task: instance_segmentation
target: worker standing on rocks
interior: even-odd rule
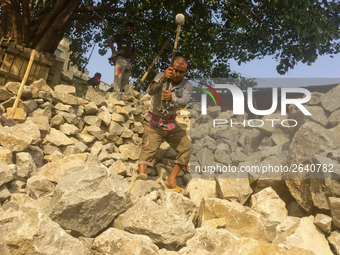
[[[148,93],[152,96],[151,103],[146,119],[147,123],[145,126],[142,141],[142,149],[139,160],[139,173],[134,179],[134,181],[138,179],[147,180],[146,170],[148,166],[153,166],[153,162],[160,146],[163,141],[167,141],[177,154],[174,167],[170,175],[164,182],[166,188],[172,189],[179,193],[183,191],[176,183],[176,178],[182,167],[188,164],[190,157],[190,142],[185,130],[180,127],[176,122],[176,113],[179,108],[184,108],[189,102],[193,88],[193,86],[185,77],[188,71],[188,62],[183,56],[176,56],[173,61],[173,65],[168,67],[164,73],[157,74],[152,83],[148,88]],[[165,102],[166,107],[163,106]]]
[[[125,87],[129,82],[129,77],[131,72],[132,64],[136,57],[137,53],[134,45],[132,40],[132,36],[131,36],[134,31],[134,24],[131,22],[127,22],[125,25],[125,30],[124,34],[117,34],[112,37],[108,39],[108,44],[112,51],[112,56],[108,59],[115,64],[115,68],[113,85],[113,89],[117,92],[123,92]],[[114,46],[114,43],[118,44],[117,45],[117,51]]]

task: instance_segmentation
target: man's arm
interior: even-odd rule
[[[176,97],[175,92],[172,92],[171,95],[172,98],[171,101],[176,107],[183,108],[189,103],[192,91],[193,91],[193,86],[191,82],[187,82],[184,87],[182,97]]]
[[[156,94],[159,90],[163,88],[164,83],[162,79],[163,77],[163,73],[158,73],[160,74],[157,74],[152,83],[148,88],[147,90],[148,94],[152,95]]]
[[[118,51],[116,51],[115,47],[113,45],[116,41],[115,36],[112,37],[107,40],[108,44],[112,51],[112,53],[114,53],[118,55],[118,54],[122,54],[124,53],[124,49],[122,49]]]
[[[116,51],[113,45],[115,42],[115,41],[114,37],[112,37],[107,40],[108,44],[112,51],[112,52],[116,53]]]

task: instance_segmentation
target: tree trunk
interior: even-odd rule
[[[19,0],[12,0],[12,21],[13,33],[14,39],[16,44],[21,45],[22,45],[22,25],[20,11],[20,4]]]
[[[11,1],[9,0],[2,0],[1,5],[1,37],[7,38],[12,37],[13,39],[12,30],[12,21],[11,16],[12,8]]]
[[[37,32],[32,39],[32,48],[34,48],[38,51],[45,52],[53,54],[63,36],[66,25],[70,20],[72,15],[79,6],[82,0],[71,0],[73,1],[65,0],[58,0],[56,5],[46,18],[41,24]]]
[[[23,40],[24,42],[28,41],[31,29],[30,26],[30,17],[29,4],[29,0],[22,0],[22,7],[23,25]]]
[[[55,5],[47,15],[44,15],[30,19],[30,12],[32,0],[1,0],[1,37],[9,38],[10,37],[15,40],[15,44],[22,45],[27,42],[27,47],[34,48],[39,51],[53,54],[55,51],[64,34],[66,25],[71,21],[71,16],[77,9],[83,0],[60,0],[56,1]],[[52,0],[49,3],[55,2]]]

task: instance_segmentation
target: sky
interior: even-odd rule
[[[229,60],[231,70],[238,72],[244,77],[249,78],[257,78],[258,87],[283,87],[282,82],[284,82],[285,78],[307,78],[305,79],[289,79],[292,86],[299,86],[316,85],[340,83],[340,54],[336,54],[332,59],[329,55],[319,56],[317,60],[310,67],[307,64],[299,63],[294,68],[284,75],[279,75],[276,70],[277,62],[269,56],[259,60],[257,59],[244,64],[239,65],[233,60]],[[89,72],[89,77],[93,77],[96,72],[100,72],[102,76],[101,80],[108,84],[112,84],[114,77],[114,66],[111,66],[108,61],[108,57],[110,57],[110,49],[105,56],[98,55],[98,46],[96,46],[89,62],[86,68]],[[136,64],[141,63],[137,60]]]

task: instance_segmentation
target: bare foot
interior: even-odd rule
[[[176,184],[175,180],[169,180],[169,178],[167,178],[164,182],[167,186],[173,189],[177,187],[177,182]]]

